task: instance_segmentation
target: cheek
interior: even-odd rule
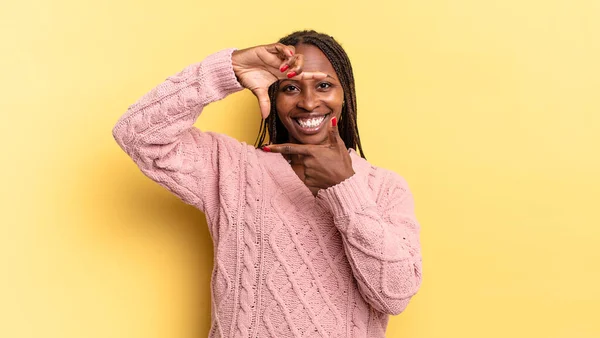
[[[344,91],[341,90],[334,92],[330,98],[328,100],[331,107],[337,111],[341,111],[343,102],[344,100],[343,92]]]
[[[278,114],[278,115],[283,116],[287,115],[287,114],[290,110],[290,108],[293,104],[290,99],[282,95],[278,95],[276,99],[275,100],[275,108]]]

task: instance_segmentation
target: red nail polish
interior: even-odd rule
[[[285,72],[289,67],[289,65],[285,65],[281,67],[280,70],[281,72]]]
[[[297,75],[295,71],[293,71],[287,74],[288,79],[289,78],[291,78]]]
[[[269,147],[265,146],[264,147],[263,145],[262,150],[266,152],[271,152],[271,149]]]
[[[293,56],[293,51],[290,50],[289,52],[290,56]]]
[[[337,118],[335,117],[333,117],[331,121],[332,122],[332,126],[335,127],[337,126]]]

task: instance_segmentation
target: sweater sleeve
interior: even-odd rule
[[[412,296],[416,294],[421,284],[422,263],[419,236],[419,225],[414,214],[414,206],[413,197],[405,180],[393,172],[376,169],[384,176],[376,195],[372,192],[366,179],[356,174],[337,185],[320,192],[319,197],[332,211],[335,224],[341,233],[345,250],[361,293],[366,301],[378,311],[389,314],[399,314],[405,309]]]
[[[219,199],[216,192],[218,184],[218,166],[227,167],[228,162],[233,163],[243,147],[240,142],[224,135],[201,131],[193,126],[204,106],[242,89],[233,71],[231,60],[231,55],[234,49],[227,49],[209,56],[200,63],[192,64],[177,74],[168,78],[132,105],[119,120],[113,130],[113,136],[122,149],[130,156],[144,174],[172,192],[185,202],[195,206],[204,212]]]

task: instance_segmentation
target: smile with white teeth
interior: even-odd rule
[[[323,116],[304,118],[296,118],[295,120],[302,128],[311,129],[320,126],[328,114]]]

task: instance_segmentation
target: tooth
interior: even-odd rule
[[[300,124],[302,126],[306,128],[312,128],[316,127],[321,124],[324,119],[324,115],[320,117],[309,118],[303,119],[298,119],[298,121]]]

